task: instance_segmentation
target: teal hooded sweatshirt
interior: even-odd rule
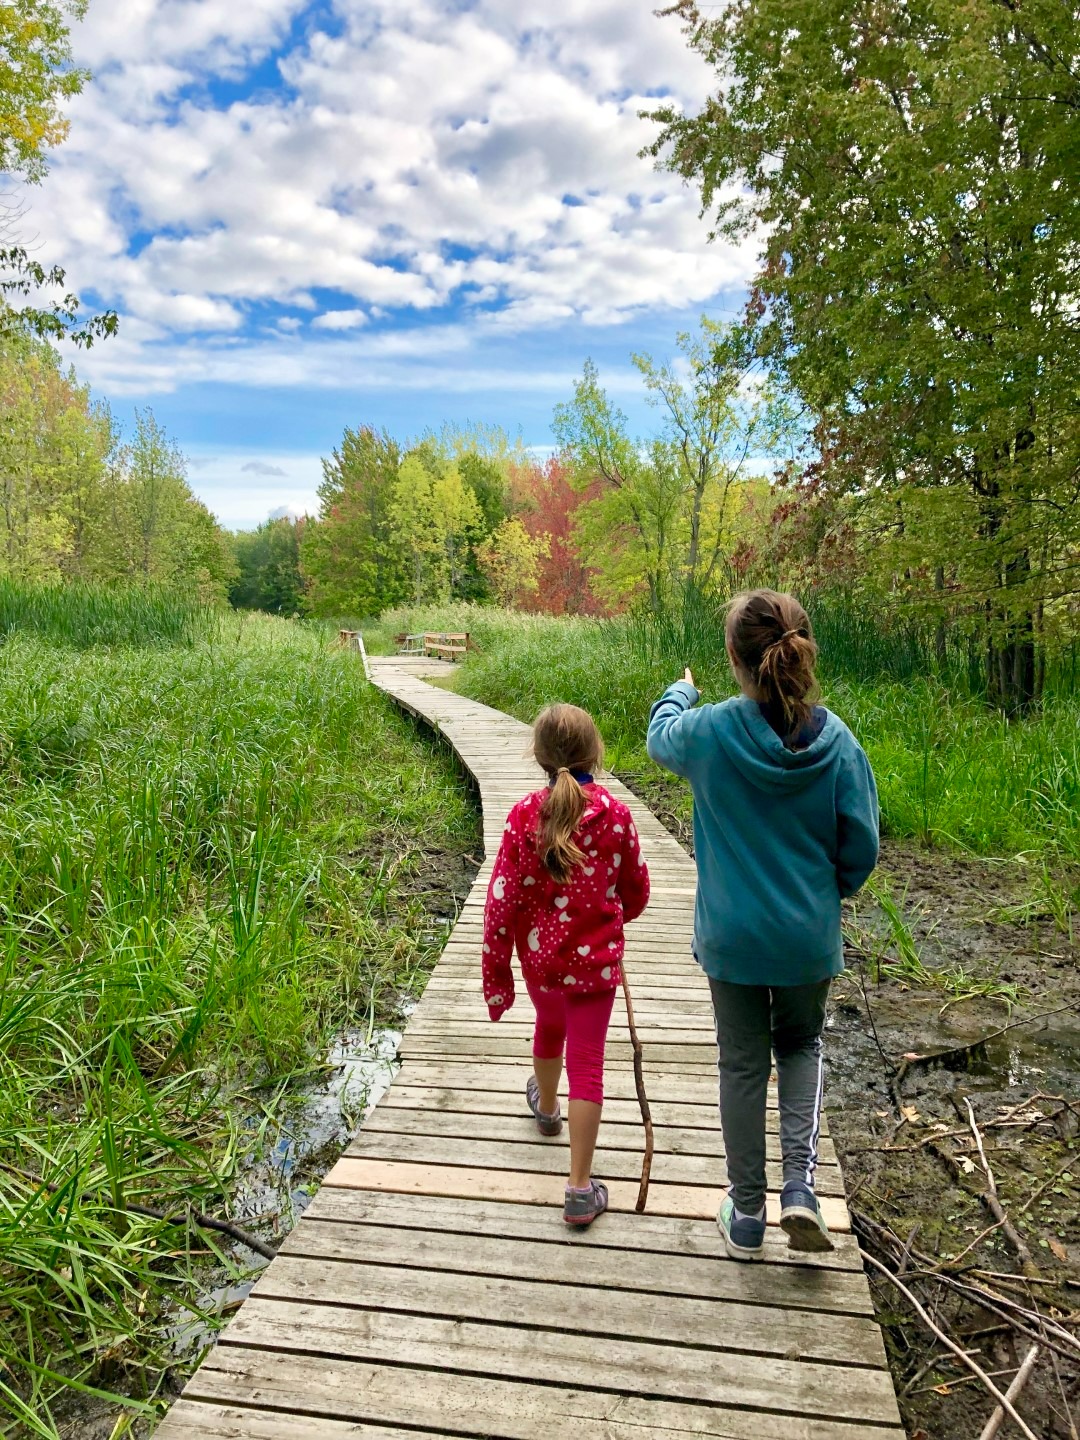
[[[651,709],[647,746],[651,759],[690,782],[694,800],[694,839],[698,874],[694,952],[706,975],[735,984],[790,986],[819,982],[842,971],[841,898],[854,894],[871,874],[878,857],[878,802],[874,778],[865,753],[843,721],[826,709],[823,728],[805,749],[789,750],[754,701],[744,696],[695,708],[700,695],[689,682],[674,683]]]

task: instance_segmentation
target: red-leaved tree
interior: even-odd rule
[[[556,456],[541,464],[535,462],[516,466],[511,473],[511,506],[531,536],[549,536],[549,552],[540,562],[538,588],[534,596],[523,597],[526,609],[557,615],[572,614],[595,615],[606,613],[591,589],[591,579],[595,571],[579,550],[574,533],[575,512],[581,504],[591,498],[590,491],[576,491],[570,483],[567,467]]]

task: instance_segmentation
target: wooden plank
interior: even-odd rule
[[[498,1136],[454,1135],[442,1127],[429,1125],[409,1131],[400,1127],[387,1130],[366,1124],[345,1151],[346,1157],[377,1158],[435,1165],[458,1165],[565,1177],[569,1167],[569,1147],[565,1135],[543,1140],[534,1129],[524,1140]],[[652,1166],[652,1178],[655,1183],[683,1186],[725,1187],[728,1182],[724,1160],[710,1155],[656,1152]],[[602,1125],[594,1167],[594,1175],[605,1180],[637,1180],[640,1175],[642,1152],[610,1147]],[[825,1164],[819,1168],[817,1189],[821,1196],[844,1197],[844,1185],[837,1166]],[[780,1164],[769,1162],[766,1168],[768,1186],[778,1192],[783,1184]]]
[[[522,1096],[496,1092],[415,1087],[396,1082],[364,1124],[375,1131],[400,1129],[398,1117],[422,1113],[429,1123],[442,1125],[441,1134],[477,1134],[480,1138],[543,1139],[539,1136]],[[723,1139],[716,1123],[716,1106],[679,1106],[658,1102],[652,1109],[656,1149],[662,1153],[714,1155],[723,1158]],[[604,1143],[608,1148],[640,1150],[643,1142],[639,1109],[634,1101],[605,1100],[603,1122]],[[780,1159],[778,1114],[766,1111],[766,1142],[769,1159]],[[822,1163],[838,1164],[831,1141],[825,1139],[819,1148]],[[492,1130],[476,1129],[477,1117],[503,1117]],[[421,1130],[419,1121],[404,1120],[404,1129]],[[565,1125],[561,1139],[568,1138]],[[508,1121],[514,1128],[504,1128]]]
[[[227,1345],[213,1351],[188,1386],[193,1395],[210,1400],[251,1398],[253,1403],[353,1420],[390,1423],[406,1409],[414,1425],[472,1436],[500,1437],[504,1440],[551,1440],[552,1433],[569,1434],[580,1428],[601,1440],[648,1440],[661,1434],[668,1440],[707,1436],[720,1440],[892,1440],[903,1433],[857,1422],[821,1420],[622,1395],[580,1388],[525,1384],[500,1379],[409,1368],[406,1381],[398,1367],[312,1356],[290,1357],[277,1352]]]
[[[404,1231],[325,1220],[296,1227],[279,1252],[304,1258],[499,1277],[556,1284],[586,1284],[590,1290],[634,1290],[648,1295],[736,1301],[747,1304],[858,1315],[873,1313],[861,1275],[838,1273],[806,1264],[773,1269],[760,1264],[703,1263],[697,1256],[661,1255],[648,1251],[590,1250],[587,1260],[564,1235],[534,1244],[485,1234],[457,1234],[451,1247],[437,1231]],[[538,1236],[549,1235],[551,1216],[538,1227]]]
[[[670,1346],[596,1335],[583,1347],[579,1338],[553,1330],[515,1330],[478,1322],[299,1304],[254,1297],[230,1328],[228,1343],[288,1352],[300,1350],[333,1358],[422,1366],[428,1369],[563,1385],[571,1378],[577,1387],[766,1411],[795,1412],[806,1409],[819,1417],[895,1424],[897,1406],[887,1377],[812,1362],[736,1355],[681,1346],[674,1366]]]
[[[450,1196],[468,1199],[478,1194],[513,1203],[539,1204],[562,1210],[564,1185],[563,1176],[483,1168],[479,1166],[431,1164],[345,1155],[332,1167],[322,1183],[343,1188],[394,1190],[401,1194]],[[698,1219],[714,1219],[724,1194],[723,1188],[654,1183],[650,1186],[648,1206],[655,1214]],[[610,1209],[629,1213],[635,1210],[639,1186],[636,1181],[613,1180],[608,1183]],[[838,1198],[822,1197],[821,1211],[830,1230],[845,1231],[851,1229],[846,1207]],[[767,1198],[769,1223],[779,1223],[779,1195],[772,1193]]]
[[[304,1214],[305,1222],[328,1220],[351,1224],[413,1230],[432,1230],[444,1235],[486,1234],[542,1246],[551,1244],[579,1249],[607,1248],[622,1251],[646,1250],[661,1254],[702,1257],[711,1262],[724,1259],[723,1241],[713,1220],[676,1219],[652,1214],[608,1212],[602,1223],[579,1230],[553,1226],[549,1207],[495,1202],[491,1200],[428,1196],[421,1198],[392,1192],[343,1190],[325,1185],[315,1194]],[[783,1233],[771,1226],[766,1232],[764,1264],[791,1264],[862,1272],[861,1256],[853,1235],[835,1234],[835,1251],[810,1257],[790,1249]]]
[[[597,1287],[507,1276],[381,1264],[373,1260],[343,1261],[283,1254],[260,1278],[253,1293],[263,1298],[474,1320],[487,1323],[551,1329],[581,1336],[618,1335],[625,1339],[819,1362],[860,1369],[875,1369],[882,1355],[881,1335],[872,1317],[816,1308],[762,1304],[738,1298],[736,1286],[763,1272],[766,1267],[725,1264],[699,1267],[725,1275],[726,1293],[710,1297],[673,1297],[660,1304],[650,1303],[647,1291]],[[838,1272],[776,1267],[770,1275],[852,1279]],[[518,1242],[507,1242],[523,1253],[531,1248]]]
[[[446,1431],[408,1429],[307,1415],[200,1401],[184,1397],[171,1407],[165,1419],[154,1431],[155,1440],[238,1440],[339,1440],[419,1440],[461,1440]]]

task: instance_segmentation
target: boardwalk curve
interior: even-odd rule
[[[785,1237],[770,1224],[763,1264],[742,1266],[723,1259],[714,1217],[725,1183],[708,987],[689,954],[695,877],[693,864],[643,803],[613,781],[609,788],[632,807],[653,880],[653,900],[644,917],[629,928],[626,958],[657,1134],[647,1215],[633,1214],[643,1150],[624,1009],[619,997],[608,1042],[605,1111],[595,1172],[610,1184],[612,1211],[584,1234],[567,1235],[561,1216],[567,1137],[539,1138],[522,1102],[530,1061],[531,1009],[523,986],[512,1012],[493,1027],[480,994],[478,956],[486,885],[508,808],[539,781],[539,770],[524,755],[528,727],[499,712],[425,682],[450,667],[439,661],[371,658],[372,682],[445,737],[477,782],[483,806],[485,862],[403,1039],[400,1072],[158,1431],[161,1440],[319,1440],[446,1436],[546,1440],[582,1425],[593,1440],[691,1440],[904,1440],[893,1388],[848,1215],[835,1150],[824,1135],[818,1192],[839,1246],[833,1256],[802,1263],[788,1255]],[[770,1220],[776,1220],[780,1148],[770,1099]]]

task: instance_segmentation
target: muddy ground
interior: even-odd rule
[[[848,969],[833,987],[827,1044],[826,1103],[863,1249],[902,1276],[931,1319],[1006,1390],[1043,1324],[1058,1322],[1075,1337],[1080,1312],[1080,916],[1067,914],[1060,897],[1076,890],[1080,875],[1058,875],[1048,891],[1039,868],[936,852],[887,839],[881,858],[884,905],[866,895],[847,910]],[[893,1283],[871,1270],[871,1284],[905,1424],[911,1440],[978,1440],[996,1404],[990,1395],[944,1347]],[[1076,1440],[1080,1416],[1080,1346],[1050,1331],[1032,1375],[1015,1405],[1039,1440]],[[654,777],[625,776],[689,850],[693,850],[683,790]],[[972,1125],[973,1114],[1008,1226],[1001,1224],[982,1195],[988,1188]],[[994,1297],[1002,1297],[1032,1312],[1026,1318]],[[1021,1433],[1010,1421],[998,1433],[1009,1438]]]

